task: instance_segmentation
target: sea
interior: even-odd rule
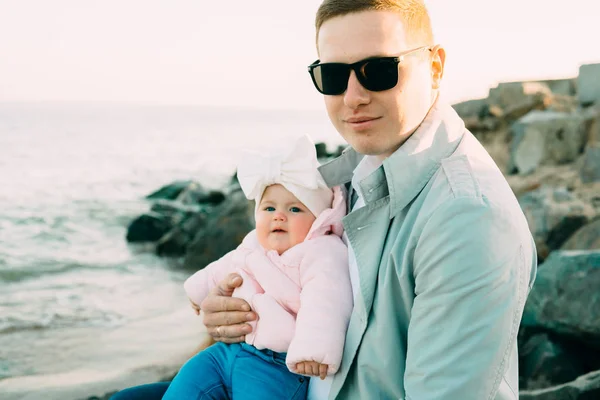
[[[325,142],[332,150],[342,143],[323,110],[274,110],[226,107],[138,105],[129,104],[40,102],[36,103],[0,103],[0,399],[38,400],[43,399],[79,400],[113,391],[125,386],[153,381],[173,372],[190,356],[201,341],[203,326],[189,306],[182,289],[182,283],[191,271],[181,270],[179,262],[154,256],[151,246],[127,244],[125,238],[128,223],[150,208],[145,196],[164,185],[179,180],[196,180],[209,189],[218,189],[228,182],[243,149],[265,144],[276,144],[306,133],[317,142]]]

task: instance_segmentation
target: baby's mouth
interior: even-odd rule
[[[278,229],[275,229],[271,232],[276,233],[285,233],[286,231],[280,228],[276,228]]]

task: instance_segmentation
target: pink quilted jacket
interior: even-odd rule
[[[340,188],[335,188],[332,208],[323,211],[315,221],[305,240],[280,255],[275,251],[265,251],[259,244],[254,230],[247,235],[240,246],[187,279],[184,286],[188,296],[194,303],[200,304],[214,286],[232,272],[238,272],[243,278],[243,285],[234,291],[233,296],[245,299],[259,316],[259,320],[253,322],[253,333],[246,335],[246,342],[260,349],[267,348],[277,352],[287,352],[286,366],[293,372],[297,372],[294,365],[301,361],[314,361],[328,365],[328,374],[335,374],[340,366],[347,326],[353,306],[352,293],[348,268],[347,248],[341,239],[342,229],[341,220],[345,214],[345,202]]]

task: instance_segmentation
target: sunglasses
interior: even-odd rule
[[[324,95],[339,95],[344,93],[347,89],[349,79],[351,71],[354,71],[358,80],[363,87],[370,91],[383,91],[391,89],[397,85],[399,76],[399,70],[398,65],[404,60],[405,56],[427,49],[431,52],[431,46],[425,46],[410,50],[398,56],[390,57],[375,57],[362,60],[352,64],[338,63],[320,63],[320,59],[316,61],[308,67],[312,80],[317,90]]]

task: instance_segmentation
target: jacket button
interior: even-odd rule
[[[302,378],[299,378],[299,382],[302,383],[304,382],[304,378],[300,377]]]

